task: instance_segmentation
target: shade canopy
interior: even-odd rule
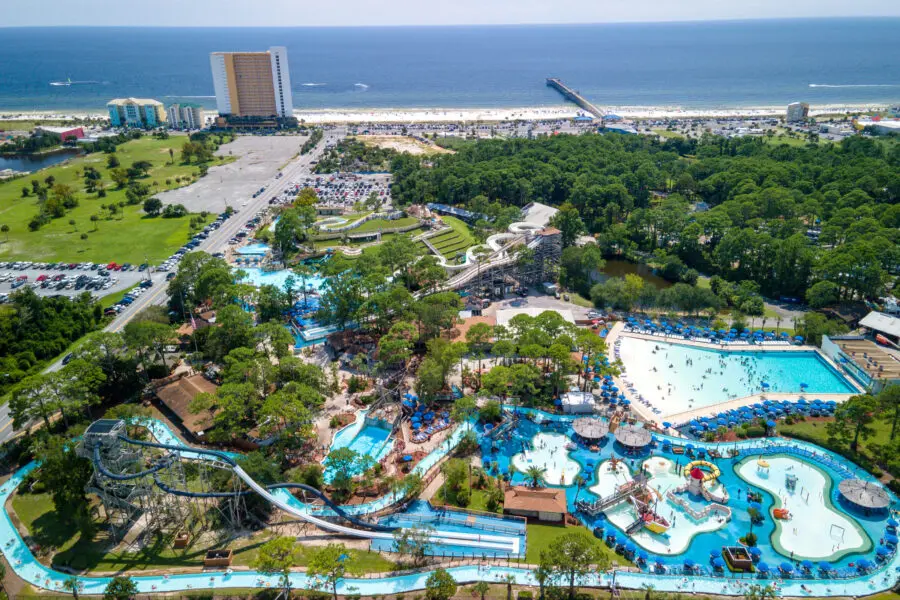
[[[875,509],[883,509],[888,507],[890,503],[890,498],[887,492],[880,486],[874,483],[858,479],[847,479],[840,482],[838,487],[841,494],[846,500],[862,508]]]
[[[616,440],[625,446],[632,448],[642,448],[650,444],[651,440],[651,433],[646,429],[631,425],[627,425],[618,427],[615,433]]]
[[[596,440],[601,439],[607,435],[609,431],[608,423],[604,420],[592,417],[584,417],[575,419],[572,426],[576,434],[585,439],[590,440]]]

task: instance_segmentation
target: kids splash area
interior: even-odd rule
[[[753,584],[773,585],[781,596],[864,596],[892,588],[899,576],[897,498],[856,465],[814,445],[781,438],[712,444],[664,435],[637,421],[556,414],[506,405],[500,426],[464,422],[414,467],[426,479],[473,426],[478,434],[482,464],[489,472],[508,480],[508,490],[542,491],[560,498],[568,527],[580,522],[608,547],[636,566],[585,576],[579,585],[703,593],[740,596]],[[532,565],[517,563],[531,544],[542,544],[528,528],[532,515],[487,514],[434,506],[421,500],[400,503],[392,494],[353,506],[338,505],[300,484],[261,485],[240,467],[236,454],[186,446],[160,421],[142,420],[150,439],[131,439],[124,421],[100,420],[89,426],[76,450],[94,464],[94,484],[115,494],[117,502],[130,502],[133,495],[152,499],[151,516],[181,509],[214,493],[200,488],[182,489],[177,476],[189,462],[194,470],[219,469],[233,477],[235,498],[253,493],[275,508],[330,535],[368,540],[372,550],[391,552],[395,531],[426,527],[433,542],[432,557],[457,557],[457,565],[447,569],[457,582],[500,581],[509,575],[516,584],[535,585]],[[278,576],[241,568],[133,577],[141,594],[194,590],[278,587]],[[0,523],[0,547],[15,574],[40,589],[59,590],[69,576],[39,562],[5,510]],[[422,590],[430,570],[345,579],[337,585],[338,594],[384,595]],[[339,431],[332,443],[374,450],[388,442],[362,414],[357,426]],[[31,463],[17,471],[0,489],[0,499],[6,502],[37,464]],[[84,594],[101,593],[109,577],[80,575]],[[290,575],[293,588],[311,588],[315,583],[298,570]]]

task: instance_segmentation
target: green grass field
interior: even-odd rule
[[[373,219],[364,223],[358,227],[347,232],[349,233],[364,233],[377,231],[381,229],[404,227],[412,225],[418,222],[418,219],[411,217],[404,217],[395,220],[377,219]]]
[[[125,202],[125,190],[117,190],[109,174],[106,153],[92,153],[25,177],[0,184],[0,223],[10,227],[8,238],[0,235],[0,260],[67,261],[158,263],[187,241],[190,233],[190,215],[177,219],[149,218],[143,212],[141,206],[125,206],[119,214],[110,218],[105,213],[97,223],[91,222],[90,216],[101,213],[100,205]],[[120,145],[116,153],[122,167],[127,167],[136,161],[147,160],[153,164],[148,176],[140,180],[151,187],[151,194],[182,186],[193,181],[198,170],[198,165],[184,165],[179,162],[180,148],[187,138],[174,135],[165,141],[146,137]],[[59,182],[74,188],[80,204],[61,218],[51,220],[37,231],[29,231],[28,222],[39,212],[36,196],[21,197],[23,185],[29,187],[32,179],[42,181],[51,175]],[[107,195],[104,199],[85,192],[83,180],[77,175],[85,166],[92,166],[101,172]],[[208,166],[229,162],[233,157],[215,158]],[[175,164],[169,164],[169,148],[175,152]],[[175,176],[183,178],[181,183],[174,181]],[[87,234],[87,239],[81,240],[81,234]]]
[[[584,527],[567,527],[552,525],[528,523],[526,530],[527,539],[526,562],[530,564],[539,564],[541,552],[547,549],[554,540],[565,534],[581,530],[593,540],[603,555],[607,556],[611,563],[615,562],[620,566],[633,566],[632,562],[622,556],[617,554],[603,542],[595,537]]]
[[[172,540],[169,536],[157,537],[154,542],[136,552],[106,552],[109,545],[107,536],[101,531],[90,540],[83,540],[75,525],[57,513],[49,494],[15,494],[12,500],[12,506],[21,524],[31,535],[32,541],[45,548],[56,549],[51,562],[56,567],[68,567],[93,571],[134,571],[160,568],[201,567],[207,549],[227,547],[234,551],[234,565],[249,566],[256,557],[260,546],[273,537],[272,533],[264,531],[248,538],[244,537],[225,544],[212,542],[191,544],[185,549],[172,549]],[[355,565],[367,572],[383,572],[392,570],[395,565],[375,552],[348,550]],[[306,566],[308,553],[315,549],[298,546],[299,551],[296,566]]]
[[[469,248],[477,242],[471,232],[470,228],[462,221],[454,217],[446,216],[442,216],[442,219],[452,230],[440,234],[429,239],[429,241],[440,253],[444,258],[451,259],[460,253],[464,253]]]

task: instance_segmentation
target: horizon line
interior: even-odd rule
[[[361,29],[392,28],[438,28],[461,27],[517,27],[540,26],[575,26],[681,24],[764,22],[805,21],[892,19],[900,19],[900,14],[872,14],[870,15],[845,15],[801,17],[751,17],[700,19],[649,20],[625,20],[578,22],[570,21],[546,22],[469,23],[452,23],[440,24],[428,23],[340,25],[311,24],[299,25],[179,25],[169,24],[149,25],[107,24],[73,25],[69,24],[59,25],[24,25],[0,26],[0,30],[23,29],[151,29],[160,28],[183,29],[340,29],[357,28]]]

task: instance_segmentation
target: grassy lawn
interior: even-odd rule
[[[402,227],[413,225],[417,223],[418,219],[411,217],[404,217],[395,220],[377,219],[373,219],[364,223],[358,227],[351,230],[347,233],[359,233],[374,232],[383,229]]]
[[[789,425],[779,422],[778,433],[786,436],[796,433],[804,438],[827,447],[827,438],[826,423],[833,419],[809,419]],[[860,438],[859,448],[860,454],[871,460],[872,456],[870,448],[873,444],[883,445],[889,442],[891,425],[889,421],[876,419],[871,425],[874,434],[866,440]]]
[[[655,128],[651,130],[660,136],[670,139],[677,138],[682,138],[683,136],[676,132],[661,128]]]
[[[341,237],[336,239],[317,241],[314,242],[314,246],[318,249],[323,249],[332,247],[345,246],[353,247],[373,243],[375,239],[368,239],[363,241],[349,240],[343,244]],[[381,239],[382,243],[401,236],[406,237],[411,237],[422,233],[421,228],[403,233],[394,233],[382,234]]]
[[[0,243],[0,261],[25,259],[44,262],[64,260],[75,261],[134,263],[160,262],[189,239],[191,215],[173,219],[147,217],[140,206],[125,206],[119,214],[110,218],[99,206],[126,202],[125,189],[118,190],[110,177],[106,153],[92,153],[22,178],[0,184],[0,223],[10,226],[9,241]],[[150,187],[152,194],[186,185],[197,179],[198,165],[181,165],[179,155],[181,146],[187,139],[183,136],[173,136],[163,141],[146,136],[119,146],[115,155],[124,169],[136,161],[147,160],[153,164],[147,176],[139,180]],[[60,183],[68,185],[75,190],[80,205],[66,212],[63,217],[51,220],[37,231],[29,231],[28,223],[38,212],[37,197],[21,197],[23,185],[30,188],[31,179],[42,181],[51,175]],[[101,173],[107,195],[104,199],[84,192],[84,181],[77,175],[87,166],[92,166]],[[235,158],[230,156],[214,159],[208,166],[222,164]],[[169,149],[175,152],[175,164],[170,164]],[[89,218],[94,214],[101,217],[95,224]],[[87,239],[81,240],[81,234],[87,234]],[[175,177],[183,178],[177,183]]]
[[[594,308],[594,305],[592,301],[586,298],[575,292],[569,292],[571,302],[579,306],[587,308]]]
[[[59,126],[70,125],[74,127],[82,126],[87,127],[87,124],[77,124],[73,121],[45,119],[22,119],[20,120],[0,120],[0,132],[17,131],[28,131],[33,130],[37,125],[52,126]]]
[[[57,567],[65,566],[96,571],[112,571],[143,570],[168,567],[200,567],[207,549],[222,548],[222,544],[201,541],[193,543],[184,549],[173,549],[171,536],[161,536],[138,552],[108,552],[109,540],[106,534],[101,531],[90,540],[83,540],[75,525],[63,519],[55,510],[50,494],[15,494],[11,503],[21,524],[32,535],[32,540],[43,548],[56,548],[51,564]],[[248,566],[255,560],[259,547],[274,536],[266,531],[225,544],[234,551],[234,564]],[[395,565],[377,553],[365,551],[348,550],[355,564],[367,572],[382,572],[392,570]],[[299,547],[297,566],[305,566],[314,547]]]
[[[622,556],[618,555],[601,540],[595,538],[587,528],[581,526],[575,527],[565,527],[552,525],[528,523],[527,528],[527,537],[526,562],[530,564],[539,564],[541,552],[545,550],[559,537],[565,534],[581,530],[591,538],[604,555],[608,557],[611,563],[615,562],[620,566],[633,566],[632,562]]]

